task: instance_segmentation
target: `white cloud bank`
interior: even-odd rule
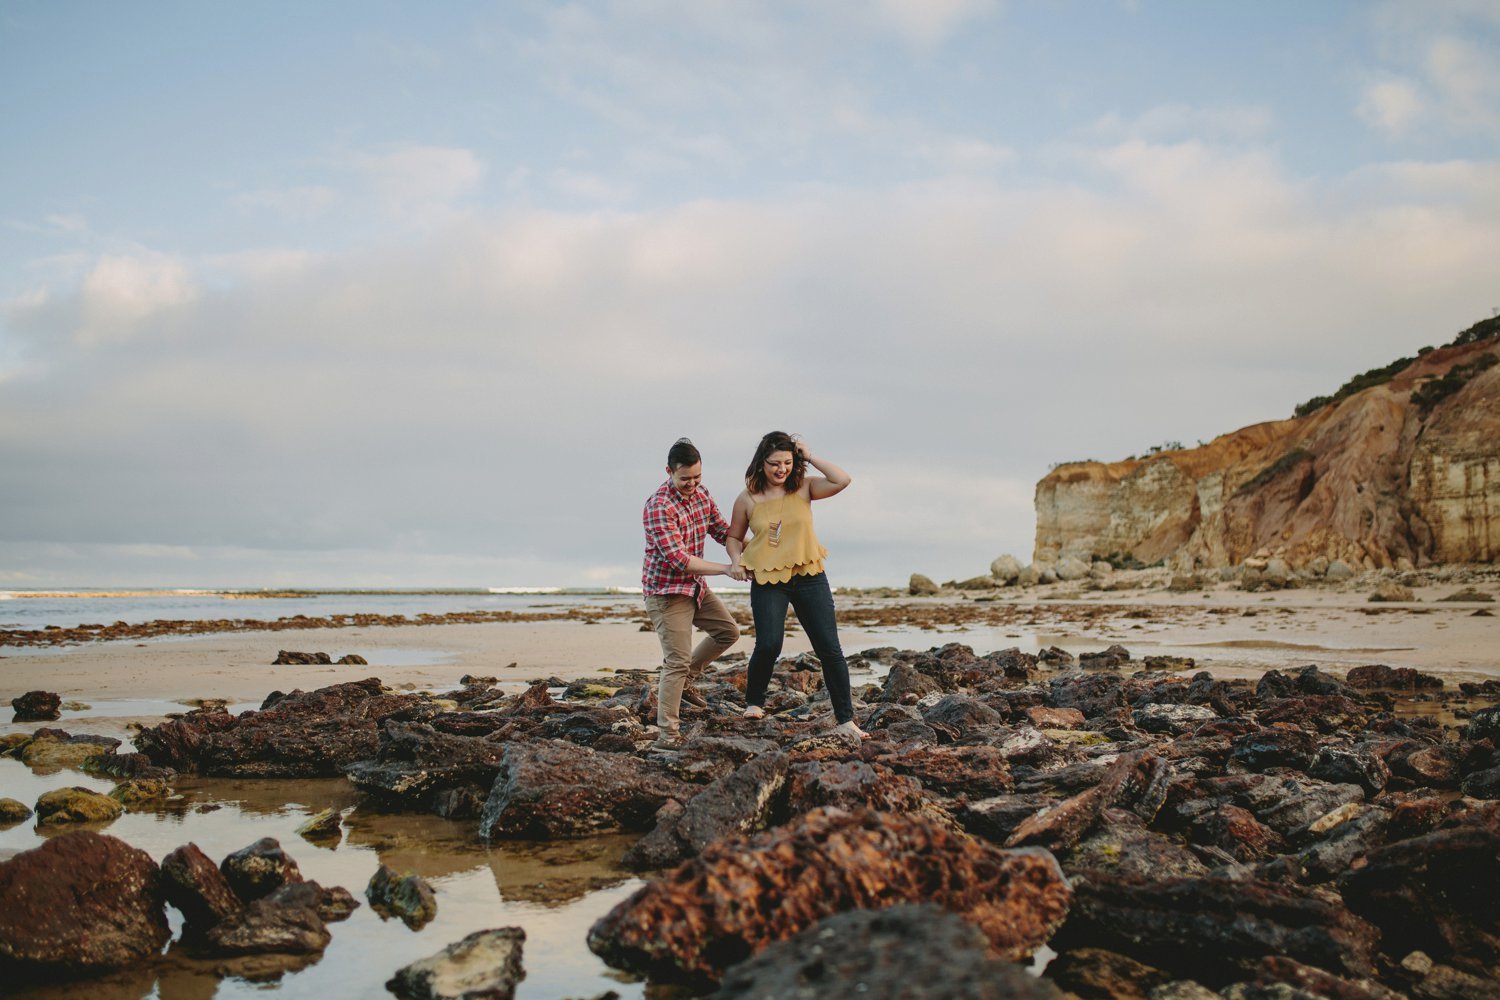
[[[631,584],[639,554],[639,504],[658,482],[666,444],[689,433],[706,453],[709,486],[727,507],[755,439],[772,426],[803,433],[857,479],[819,518],[837,583],[901,583],[912,570],[943,578],[976,575],[1000,552],[1031,553],[1030,487],[1054,461],[1138,453],[1170,437],[1191,441],[1285,413],[1352,374],[1446,337],[1488,311],[1500,241],[1500,168],[1493,163],[1399,164],[1321,183],[1287,176],[1264,151],[1132,139],[1060,151],[1090,184],[963,179],[753,200],[706,200],[649,211],[469,213],[418,225],[387,245],[339,253],[185,259],[151,252],[99,258],[83,280],[6,304],[6,321],[36,363],[0,394],[0,462],[5,466],[0,561],[36,558],[49,541],[85,547],[83,562],[30,563],[46,584]],[[484,165],[449,149],[380,161],[381,195],[405,204],[452,203],[484,177]],[[169,546],[146,562],[121,544]],[[220,553],[219,562],[182,557],[183,551]]]

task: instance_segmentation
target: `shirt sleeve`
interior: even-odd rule
[[[722,516],[716,503],[710,496],[707,523],[707,532],[717,542],[722,545],[727,541],[729,525]]]
[[[683,569],[687,567],[690,557],[676,517],[668,510],[656,503],[648,503],[643,514],[645,535],[648,546],[657,550],[665,560]]]

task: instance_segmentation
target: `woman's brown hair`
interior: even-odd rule
[[[763,436],[745,475],[746,486],[753,495],[765,492],[769,485],[764,469],[764,463],[771,454],[778,451],[788,451],[793,457],[793,467],[784,484],[787,493],[792,493],[800,489],[806,468],[806,461],[799,451],[793,438],[785,432],[773,431]]]

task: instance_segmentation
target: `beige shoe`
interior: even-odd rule
[[[699,708],[707,708],[708,704],[704,696],[700,693],[690,687],[685,686],[682,692],[681,699],[683,703]]]
[[[862,740],[870,738],[870,734],[862,729],[854,720],[851,720],[836,726],[833,730],[834,733],[843,736],[847,736]]]

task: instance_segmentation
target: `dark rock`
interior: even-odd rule
[[[363,666],[368,665],[367,659],[359,654],[347,654],[341,657],[335,662],[339,665],[359,665]]]
[[[996,961],[987,955],[988,939],[966,921],[934,905],[900,905],[882,909],[855,910],[830,916],[728,970],[714,1000],[772,1000],[858,997],[870,1000],[991,1000],[1058,997],[1054,987],[1025,973],[1016,963]]]
[[[1422,951],[1414,951],[1401,960],[1401,969],[1410,980],[1409,994],[1421,1000],[1500,1000],[1500,986],[1493,977],[1481,978],[1435,962]]]
[[[320,953],[332,938],[317,910],[303,898],[281,899],[278,892],[253,900],[244,908],[204,931],[199,946],[205,952],[219,956],[266,954],[299,955]]]
[[[170,784],[176,778],[176,772],[170,768],[157,767],[144,753],[133,752],[124,754],[116,753],[105,753],[89,756],[80,767],[89,774],[127,779],[156,779]]]
[[[268,703],[269,708],[232,717],[222,712],[191,715],[144,730],[136,738],[136,745],[158,765],[216,776],[247,777],[328,777],[341,775],[347,765],[376,756],[381,721],[389,717],[430,709],[421,696],[386,694],[376,678],[303,692],[296,691]]]
[[[1344,875],[1338,885],[1350,908],[1388,932],[1405,949],[1420,949],[1463,969],[1483,975],[1500,957],[1500,895],[1496,891],[1497,860],[1500,856],[1500,804],[1489,804],[1449,820],[1431,834],[1389,844],[1364,855],[1363,864]]]
[[[1233,805],[1224,805],[1198,817],[1191,830],[1192,839],[1197,843],[1209,845],[1222,849],[1237,860],[1244,862],[1259,860],[1283,850],[1285,845],[1281,835],[1258,821],[1254,814],[1247,810]]]
[[[1383,689],[1402,690],[1442,689],[1444,682],[1440,679],[1408,667],[1394,668],[1384,665],[1369,665],[1350,669],[1345,682],[1350,687],[1362,690]]]
[[[1113,644],[1104,651],[1083,653],[1078,656],[1079,665],[1085,669],[1117,669],[1130,661],[1131,655],[1126,648],[1118,644]]]
[[[244,904],[230,886],[223,873],[195,843],[189,843],[174,850],[164,857],[161,866],[162,887],[166,901],[182,912],[189,933],[200,933],[242,909]]]
[[[1006,846],[1043,845],[1055,850],[1076,844],[1097,822],[1104,809],[1113,806],[1130,809],[1149,823],[1165,800],[1169,770],[1164,760],[1147,751],[1135,751],[1120,756],[1108,769],[1097,785],[1042,811],[1021,823],[1006,842]]]
[[[663,763],[663,767],[672,774],[686,781],[697,783],[710,782],[731,774],[739,767],[758,756],[778,750],[776,744],[767,739],[730,735],[694,735],[686,740],[672,757]]]
[[[948,796],[962,795],[978,798],[987,798],[1010,791],[1013,785],[1011,771],[1005,754],[996,747],[986,745],[930,747],[910,742],[894,752],[878,755],[874,761],[898,773],[916,778],[924,789]]]
[[[1297,697],[1281,699],[1262,705],[1257,713],[1257,719],[1263,726],[1274,727],[1280,722],[1300,729],[1307,728],[1326,734],[1363,728],[1367,719],[1367,712],[1350,698],[1339,695],[1306,695]]]
[[[283,905],[300,906],[312,909],[327,923],[347,919],[360,904],[347,889],[337,886],[325,888],[315,881],[303,881],[284,885],[267,898]]]
[[[220,865],[220,869],[230,887],[240,900],[247,902],[267,896],[284,885],[302,881],[302,876],[296,863],[281,847],[277,839],[266,837],[225,857]]]
[[[1211,708],[1197,705],[1179,704],[1149,704],[1135,709],[1132,714],[1135,725],[1146,732],[1179,735],[1191,732],[1203,724],[1217,719],[1219,714]]]
[[[1306,996],[1331,1000],[1401,1000],[1401,995],[1370,979],[1351,980],[1337,976],[1327,971],[1280,956],[1266,956],[1257,967],[1253,986],[1260,987],[1260,992],[1244,994],[1244,1000],[1250,1000],[1263,996],[1268,1000],[1274,997],[1287,997],[1287,989],[1295,990]]]
[[[1090,674],[1066,673],[1050,679],[1047,703],[1054,708],[1077,708],[1088,718],[1100,717],[1113,709],[1128,705],[1122,679],[1115,674]]]
[[[433,723],[386,721],[379,735],[378,749],[371,759],[357,761],[344,768],[350,782],[365,791],[411,808],[457,818],[477,817],[479,804],[486,798],[498,772],[506,745],[473,735],[456,735],[439,730]],[[455,811],[454,793],[465,793],[465,802],[473,802],[473,811]]]
[[[1045,977],[1063,989],[1081,997],[1109,997],[1113,1000],[1148,1000],[1154,995],[1153,990],[1166,985],[1172,978],[1166,973],[1120,953],[1094,948],[1077,948],[1062,954],[1049,963],[1044,973]]]
[[[331,807],[312,815],[297,828],[297,834],[312,843],[326,843],[330,841],[337,841],[342,838],[342,811]]]
[[[719,841],[666,877],[646,885],[598,921],[588,933],[589,947],[610,965],[663,980],[713,983],[729,967],[837,912],[913,902],[932,902],[967,919],[984,934],[997,957],[1022,959],[1047,940],[1068,910],[1069,887],[1053,856],[1043,850],[1003,851],[917,816],[820,809],[789,825],[741,840]]]
[[[1301,887],[1215,877],[1153,881],[1092,874],[1076,881],[1074,901],[1067,920],[1051,945],[1059,950],[1090,946],[1122,952],[1181,977],[1213,985],[1226,983],[1246,975],[1266,955],[1280,955],[1343,975],[1371,976],[1378,930],[1334,902]]]
[[[1464,739],[1475,742],[1488,738],[1500,746],[1500,706],[1493,706],[1476,711],[1471,717],[1464,730]]]
[[[926,724],[946,726],[962,735],[984,727],[1003,724],[1004,718],[993,708],[973,698],[963,695],[954,694],[946,696],[922,712]]]
[[[522,952],[526,934],[520,926],[475,931],[433,955],[405,966],[387,983],[387,989],[405,1000],[512,1000],[518,983],[526,977],[522,967]]]
[[[492,790],[484,804],[479,831],[482,838],[549,838],[582,836],[605,831],[642,831],[652,826],[657,811],[667,799],[688,800],[697,787],[645,766],[632,757],[598,752],[559,741],[506,745]]]
[[[1333,783],[1354,784],[1362,788],[1368,798],[1377,795],[1385,788],[1390,776],[1389,769],[1380,757],[1366,750],[1326,745],[1319,749],[1307,772],[1310,777]]]
[[[715,781],[679,809],[664,809],[658,816],[656,828],[626,852],[621,863],[631,869],[657,869],[676,864],[699,853],[715,842],[729,836],[763,829],[771,819],[786,782],[790,762],[784,753],[772,751],[751,759],[730,774]]]
[[[13,722],[31,721],[51,721],[60,718],[61,697],[57,694],[38,690],[25,693],[13,699],[11,705],[13,712]]]
[[[400,875],[390,868],[382,864],[371,878],[366,890],[366,896],[374,910],[383,917],[397,917],[414,930],[420,930],[437,915],[437,902],[435,894],[430,885],[418,875],[411,873]]]
[[[943,691],[941,685],[935,680],[906,663],[897,663],[887,673],[880,698],[884,702],[906,704],[916,704],[922,697]]]
[[[1209,874],[1209,869],[1189,850],[1165,835],[1148,829],[1140,817],[1125,809],[1105,809],[1091,834],[1059,858],[1066,872],[1073,873],[1088,870],[1100,870],[1111,874],[1158,878],[1200,877]]]
[[[1339,823],[1296,854],[1300,881],[1314,884],[1332,881],[1353,867],[1363,856],[1386,842],[1390,826],[1390,812],[1379,808],[1364,808],[1348,821]]]
[[[1022,793],[1001,795],[960,806],[956,811],[956,818],[966,831],[997,844],[1004,844],[1026,820],[1057,801],[1053,796],[1040,793]]]
[[[171,936],[162,904],[158,866],[147,854],[111,836],[77,830],[57,837],[0,863],[0,970],[7,985],[30,979],[49,979],[127,966],[154,956]]]
[[[330,654],[323,652],[312,653],[280,650],[272,665],[327,665],[333,662]]]
[[[1458,748],[1446,745],[1442,746],[1423,745],[1413,741],[1409,741],[1385,756],[1385,761],[1393,778],[1400,779],[1408,785],[1438,788],[1455,788],[1459,784],[1460,776]]]
[[[792,765],[788,777],[788,807],[794,814],[806,812],[818,807],[835,806],[846,809],[867,808],[882,812],[906,812],[917,808],[925,801],[921,785],[916,779],[895,773],[888,768],[859,761],[842,760],[838,761],[809,761]]]
[[[1290,768],[1303,771],[1310,766],[1318,751],[1318,744],[1314,734],[1298,729],[1278,728],[1264,728],[1236,739],[1230,755],[1231,762],[1246,770],[1262,772],[1274,768]]]
[[[1461,790],[1463,794],[1472,798],[1488,800],[1495,800],[1500,799],[1500,766],[1475,771],[1465,776],[1461,783]]]

